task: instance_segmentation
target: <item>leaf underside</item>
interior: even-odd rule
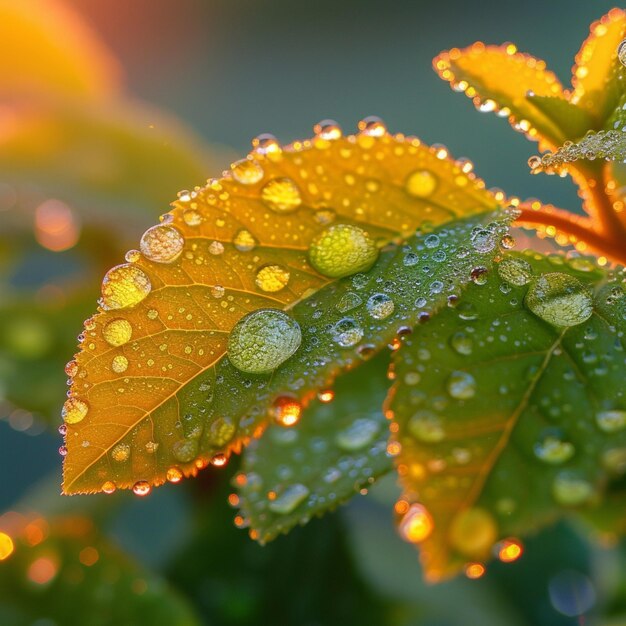
[[[533,277],[528,285],[515,286],[506,272],[492,272],[485,285],[469,285],[457,310],[445,310],[410,337],[396,358],[397,379],[390,404],[398,428],[397,441],[402,447],[396,463],[404,490],[402,506],[419,504],[428,529],[417,538],[426,576],[433,581],[455,574],[466,562],[488,560],[498,539],[529,532],[570,510],[593,511],[602,505],[603,494],[626,470],[626,396],[623,382],[626,375],[626,299],[621,277],[595,267],[590,260],[554,258],[529,253],[524,255],[508,255],[496,267],[501,271],[512,258],[531,264]],[[556,326],[528,310],[526,293],[547,276],[551,281],[558,274],[577,279],[594,305],[589,318],[573,326]],[[550,314],[558,316],[569,310],[580,312],[580,301],[570,310],[567,299],[553,303]]]
[[[411,235],[420,224],[434,225],[497,208],[498,203],[479,180],[437,150],[426,147],[414,138],[362,135],[329,141],[319,138],[280,150],[257,151],[247,160],[234,166],[234,174],[180,197],[163,224],[176,230],[185,242],[179,257],[166,264],[133,252],[130,262],[111,271],[104,280],[101,311],[86,323],[81,351],[69,369],[73,375],[70,405],[79,406],[82,419],[67,424],[64,492],[69,493],[100,491],[105,483],[128,489],[140,481],[160,485],[174,466],[177,474],[192,475],[218,455],[237,449],[266,422],[268,395],[278,393],[279,385],[267,386],[283,374],[291,386],[312,376],[305,356],[303,370],[297,356],[270,375],[246,375],[233,368],[225,357],[229,332],[242,315],[261,308],[291,309],[301,299],[326,287],[331,295],[345,287],[313,270],[308,260],[309,243],[329,224],[359,224],[381,246],[396,237]],[[310,386],[329,380],[333,372],[356,361],[358,356],[327,355]],[[122,345],[113,346],[104,339],[103,330],[113,320],[124,320],[133,335]],[[304,302],[292,311],[303,328],[312,321],[312,310]],[[281,280],[267,283],[258,274],[266,267]],[[113,371],[113,359],[127,363],[123,373]],[[380,338],[386,344],[396,329]],[[390,255],[383,253],[375,268]],[[280,182],[282,196],[274,191]],[[308,386],[301,395],[313,393]]]

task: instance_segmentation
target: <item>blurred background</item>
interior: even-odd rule
[[[445,143],[454,157],[470,156],[480,177],[511,194],[578,210],[579,200],[569,179],[530,175],[526,161],[537,149],[496,116],[477,113],[468,99],[454,93],[432,72],[431,59],[443,49],[466,46],[477,40],[493,43],[511,42],[542,59],[568,84],[574,55],[588,32],[589,24],[611,8],[612,2],[449,0],[434,3],[421,0],[317,0],[162,0],[0,0],[0,477],[0,531],[20,511],[35,510],[49,518],[70,512],[88,516],[141,567],[176,589],[190,617],[171,624],[414,624],[419,626],[626,624],[626,548],[588,544],[577,529],[563,523],[528,540],[524,556],[514,565],[494,564],[481,581],[458,580],[430,589],[423,586],[415,553],[394,535],[389,510],[396,491],[391,479],[336,513],[262,549],[231,525],[234,513],[225,505],[228,474],[206,475],[186,486],[164,486],[142,501],[128,496],[60,498],[61,439],[56,432],[65,391],[64,363],[71,359],[84,318],[94,311],[101,278],[163,213],[178,191],[204,182],[247,153],[252,136],[269,131],[284,143],[311,135],[313,124],[324,118],[336,119],[347,133],[366,115],[382,116],[391,131],[417,135],[428,143]],[[0,567],[0,624],[48,626],[93,623],[84,619],[32,613],[25,619],[8,607],[13,601]]]

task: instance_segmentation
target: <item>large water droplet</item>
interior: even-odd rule
[[[271,372],[294,354],[300,345],[302,337],[300,327],[297,322],[281,311],[276,309],[260,309],[245,316],[237,323],[231,332],[228,344],[228,355],[231,362],[240,371],[257,374]]]
[[[253,160],[245,158],[232,164],[231,167],[233,178],[238,182],[245,185],[250,185],[258,182],[264,177],[264,171],[260,164]]]
[[[399,531],[403,539],[411,543],[420,543],[430,536],[434,527],[434,523],[430,514],[424,506],[420,504],[414,503],[407,510],[399,524]]]
[[[116,373],[120,374],[126,371],[129,363],[127,358],[123,355],[117,355],[112,359],[111,369]]]
[[[69,424],[75,424],[80,422],[84,419],[88,412],[88,407],[87,403],[77,398],[71,397],[64,403],[62,411],[62,417],[65,422]]]
[[[409,195],[420,198],[425,198],[431,196],[437,188],[438,180],[436,176],[431,172],[427,170],[416,170],[407,177],[405,184],[405,189]]]
[[[377,421],[367,418],[358,418],[346,428],[338,432],[335,438],[335,442],[340,449],[349,452],[359,450],[372,443],[380,430],[380,425]]]
[[[133,493],[138,496],[142,497],[146,496],[150,493],[151,489],[150,484],[146,481],[137,481],[133,486]]]
[[[285,268],[279,265],[266,265],[258,270],[255,279],[256,285],[263,291],[271,293],[279,291],[285,287],[288,283],[290,278],[290,272]]]
[[[257,246],[257,242],[253,235],[249,231],[245,229],[240,229],[237,233],[233,241],[235,248],[241,252],[247,252],[252,250]]]
[[[288,213],[294,211],[300,206],[302,201],[300,191],[295,182],[289,178],[277,178],[268,182],[263,188],[261,194],[263,201],[269,208],[278,213]]]
[[[522,286],[531,281],[533,274],[532,266],[525,260],[520,258],[519,257],[505,257],[497,266],[499,276],[506,282],[512,285],[518,286]]]
[[[208,432],[210,444],[215,447],[222,447],[232,439],[236,431],[235,423],[228,417],[218,417],[210,424]]]
[[[596,421],[599,427],[605,432],[610,433],[617,432],[626,428],[626,411],[622,410],[607,410],[596,413]]]
[[[476,382],[473,376],[467,372],[459,371],[454,371],[449,375],[447,382],[447,389],[450,396],[456,399],[469,399],[475,396],[476,390]]]
[[[136,305],[148,296],[151,290],[151,283],[149,278],[142,270],[135,266],[124,264],[113,268],[106,274],[102,284],[102,305],[104,309],[120,309],[132,307]]]
[[[339,139],[342,135],[342,129],[336,121],[328,119],[324,119],[314,126],[314,133],[321,139],[329,141]]]
[[[386,294],[379,293],[373,295],[368,299],[366,307],[370,315],[375,319],[383,320],[393,313],[395,306],[394,301]]]
[[[309,495],[309,490],[304,484],[296,483],[287,487],[282,494],[272,501],[270,503],[268,507],[271,511],[280,514],[288,514],[294,511]]]
[[[175,227],[168,225],[161,224],[152,227],[145,232],[141,238],[140,247],[141,251],[146,258],[158,263],[170,263],[176,260],[180,255],[183,249],[185,241],[183,235]]]
[[[334,278],[339,278],[366,271],[372,267],[378,257],[378,248],[367,232],[361,228],[353,225],[343,224],[336,224],[328,227],[315,237],[311,244],[309,251],[309,258],[312,265],[317,271],[326,276]]]
[[[451,336],[450,341],[451,346],[458,354],[465,355],[470,355],[473,350],[473,339],[468,335],[460,331]]]
[[[382,137],[387,133],[387,129],[383,120],[376,116],[368,116],[358,122],[358,128],[361,134],[373,137]]]
[[[532,283],[525,297],[525,304],[533,313],[548,323],[561,327],[567,327],[579,324],[590,318],[593,312],[593,302],[591,296],[583,284],[577,279],[566,274],[556,272],[542,275]]]
[[[199,446],[199,442],[195,439],[182,439],[175,442],[172,446],[172,454],[180,463],[187,463],[193,461],[198,452]]]
[[[302,412],[302,406],[298,400],[292,397],[286,396],[281,396],[275,400],[270,411],[270,413],[276,423],[285,427],[291,427],[298,423]]]

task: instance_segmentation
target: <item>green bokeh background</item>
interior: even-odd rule
[[[468,98],[453,93],[433,72],[430,61],[440,50],[481,40],[490,43],[511,42],[545,60],[567,85],[574,56],[591,23],[614,5],[608,1],[528,0],[524,2],[468,1],[374,0],[72,0],[71,5],[88,20],[121,61],[129,93],[177,115],[225,155],[246,153],[252,136],[269,131],[285,142],[310,135],[313,124],[323,118],[334,118],[350,133],[360,118],[374,114],[383,118],[391,131],[417,135],[428,143],[445,143],[454,157],[470,156],[480,177],[510,194],[537,198],[576,211],[580,204],[571,180],[530,175],[526,162],[537,148],[496,116],[477,113]],[[385,483],[368,498],[358,498],[339,512],[260,549],[232,526],[233,512],[225,506],[225,475],[208,472],[195,485],[163,487],[143,501],[122,495],[115,498],[126,503],[110,525],[114,539],[142,562],[166,574],[193,601],[206,624],[265,624],[310,626],[340,624],[564,626],[577,624],[626,625],[626,557],[624,548],[609,550],[589,546],[575,529],[562,524],[528,540],[525,556],[516,565],[495,564],[481,582],[458,580],[430,589],[422,584],[415,553],[394,535],[389,507],[394,491],[393,480]],[[0,509],[4,511],[25,498],[59,508],[60,440],[55,434],[23,435],[0,419]],[[568,617],[554,609],[547,587],[562,570],[574,570],[590,578],[598,598],[586,617]],[[37,281],[37,263],[22,278]],[[134,225],[136,239],[149,223]],[[58,388],[59,409],[66,390]],[[167,209],[166,198],[154,215]],[[89,506],[77,498],[71,506]],[[101,278],[93,275],[94,289]]]

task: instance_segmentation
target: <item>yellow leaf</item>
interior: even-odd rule
[[[57,95],[99,98],[113,94],[119,89],[120,68],[109,51],[87,24],[74,12],[65,5],[55,0],[32,0],[26,1],[0,0],[0,39],[2,51],[0,55],[0,95],[14,97],[26,95],[51,96]]]
[[[560,128],[526,96],[531,92],[537,96],[565,99],[565,94],[561,84],[555,74],[547,69],[544,61],[518,51],[512,43],[499,46],[487,46],[480,41],[463,50],[455,48],[441,54],[433,60],[434,67],[442,79],[448,81],[455,90],[461,91],[471,98],[479,111],[496,113],[502,117],[506,117],[515,129],[525,133],[530,139],[547,142],[548,146],[560,145],[566,138]]]
[[[619,88],[623,89],[622,81],[618,81],[618,73],[624,74],[624,69],[617,57],[617,51],[620,43],[626,36],[626,11],[615,8],[590,26],[590,34],[583,44],[576,57],[572,81],[574,88],[570,100],[593,116],[599,129],[606,119],[616,108],[620,95]]]
[[[212,460],[199,448],[194,427],[213,402],[208,388],[200,400],[186,389],[215,374],[216,366],[226,357],[231,331],[244,316],[260,309],[274,309],[266,321],[280,331],[286,353],[293,349],[293,330],[281,310],[288,310],[300,300],[330,284],[351,269],[364,270],[376,260],[376,251],[394,238],[411,235],[421,223],[441,224],[457,217],[495,209],[499,202],[471,172],[467,162],[452,162],[444,148],[430,148],[414,138],[388,135],[380,120],[361,121],[361,134],[344,138],[336,125],[322,125],[314,139],[282,148],[268,135],[255,140],[256,151],[234,165],[225,177],[179,195],[172,212],[142,236],[141,251],[127,254],[128,262],[111,270],[103,281],[100,313],[86,322],[79,355],[67,368],[73,379],[70,398],[64,408],[67,454],[64,466],[64,492],[75,493],[130,488],[143,495],[154,485],[192,475]],[[254,434],[257,426],[246,423],[245,415],[214,416],[200,427],[220,444],[212,448],[217,464]],[[275,357],[255,350],[239,352],[233,360],[252,377]],[[312,243],[319,254],[309,256]],[[239,325],[238,336],[247,331]]]

